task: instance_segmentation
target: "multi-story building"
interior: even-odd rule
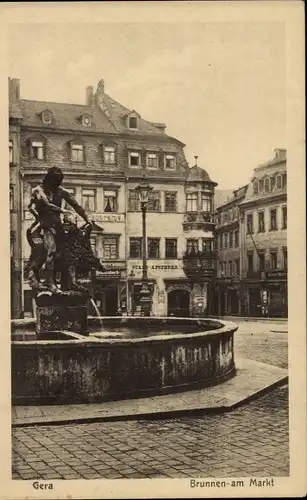
[[[259,316],[282,317],[287,316],[287,171],[286,149],[275,149],[275,158],[254,169],[254,175],[247,189],[245,198],[240,204],[241,279],[242,293],[243,302],[242,307],[243,315],[252,316]]]
[[[101,315],[113,315],[125,310],[128,314],[135,312],[142,278],[142,233],[140,204],[135,189],[144,175],[153,188],[149,200],[147,214],[147,241],[148,275],[153,296],[153,315],[210,313],[208,296],[213,277],[214,258],[213,247],[213,200],[215,183],[211,181],[207,173],[196,165],[190,169],[184,154],[184,143],[166,134],[164,124],[145,121],[137,112],[126,108],[105,93],[103,79],[99,82],[96,93],[91,86],[86,89],[86,105],[80,105],[35,101],[20,99],[19,80],[10,80],[10,87],[15,86],[20,116],[20,168],[22,176],[22,207],[19,211],[21,223],[22,259],[23,267],[29,258],[30,250],[25,236],[32,219],[26,208],[29,201],[32,187],[40,182],[48,167],[61,166],[65,176],[63,184],[85,208],[94,222],[92,234],[92,248],[109,270],[103,272],[96,272],[88,285]],[[21,297],[22,308],[27,316],[32,314],[32,293],[24,279]],[[200,242],[206,250],[206,257],[193,253]],[[197,274],[189,272],[193,269],[198,269]]]
[[[217,269],[216,292],[216,312],[219,316],[230,315],[241,315],[241,298],[240,275],[240,251],[241,247],[240,236],[240,228],[239,207],[240,203],[244,200],[248,186],[246,185],[233,191],[232,197],[224,204],[216,208],[216,231],[215,235],[217,254]]]

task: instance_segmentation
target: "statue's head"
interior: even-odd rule
[[[47,187],[52,190],[53,190],[60,186],[63,180],[64,176],[62,170],[58,167],[53,167],[49,168],[43,180],[43,185]]]

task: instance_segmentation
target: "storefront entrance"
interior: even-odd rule
[[[98,308],[101,315],[104,316],[116,316],[118,313],[118,284],[114,283],[102,282],[98,289],[97,285],[94,292],[94,300]]]
[[[249,315],[253,317],[261,317],[262,315],[261,302],[261,295],[260,288],[250,288],[249,291]]]
[[[168,298],[168,305],[167,314],[168,316],[185,317],[190,317],[190,293],[186,290],[179,289],[177,290],[173,290],[169,292],[167,296]]]

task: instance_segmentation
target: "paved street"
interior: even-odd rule
[[[17,428],[13,430],[13,479],[20,479],[137,478],[165,477],[280,476],[286,476],[289,472],[288,439],[288,398],[287,387],[281,387],[230,413],[197,417],[185,417],[173,419],[93,423],[73,425],[40,426]],[[277,328],[270,325],[258,324],[252,328],[249,323],[240,325],[236,338],[236,351],[237,355],[283,367],[287,367],[287,333],[270,333]],[[286,325],[279,325],[279,331],[287,330]]]

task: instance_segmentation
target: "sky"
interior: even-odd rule
[[[146,24],[92,24],[46,24],[11,24],[9,34],[9,77],[21,79],[21,98],[39,100],[85,104],[85,88],[91,84],[95,89],[99,80],[104,79],[106,93],[130,109],[136,109],[145,120],[167,123],[166,132],[186,144],[185,151],[190,167],[195,164],[194,155],[198,155],[198,164],[207,170],[220,189],[234,189],[248,182],[255,167],[273,157],[273,149],[286,147],[286,110],[284,25],[279,23],[164,23]]]

